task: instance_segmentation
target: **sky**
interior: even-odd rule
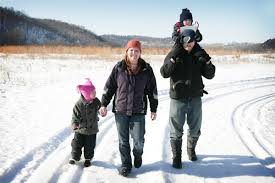
[[[22,11],[30,17],[39,18],[55,19],[85,27],[87,29],[99,35],[105,34],[128,35],[136,35],[156,37],[171,37],[173,26],[179,19],[182,8],[188,8],[192,13],[194,21],[199,21],[199,29],[203,36],[203,43],[220,43],[243,42],[260,43],[275,37],[275,0],[232,0],[228,1],[212,0],[174,0],[170,1],[166,0],[146,0],[132,1],[120,0],[118,1],[110,0],[33,0],[0,0],[0,7],[12,7],[16,10]]]

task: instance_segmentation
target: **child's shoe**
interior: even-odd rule
[[[69,164],[74,165],[76,162],[76,160],[72,159],[70,159],[69,162]]]
[[[88,167],[91,166],[91,159],[86,159],[84,162],[84,167]]]

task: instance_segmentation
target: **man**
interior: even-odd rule
[[[187,152],[189,160],[193,161],[197,160],[195,149],[198,140],[201,133],[202,111],[202,105],[201,98],[206,91],[203,90],[204,86],[202,76],[208,79],[212,79],[215,74],[215,66],[210,62],[211,57],[195,42],[195,33],[192,29],[187,29],[182,32],[180,40],[183,49],[173,49],[168,53],[160,70],[161,74],[164,78],[170,78],[170,99],[171,97],[169,118],[170,130],[170,141],[172,150],[173,158],[172,166],[178,169],[182,168],[181,156],[182,148],[182,142],[183,128],[186,118],[189,128],[187,142]]]

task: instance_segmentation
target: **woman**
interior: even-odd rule
[[[126,177],[131,172],[132,166],[131,152],[129,140],[129,133],[133,139],[134,168],[139,168],[142,164],[142,157],[144,144],[145,124],[145,117],[147,110],[147,100],[146,95],[148,98],[150,103],[151,117],[152,121],[156,119],[156,113],[158,104],[156,80],[151,66],[141,58],[141,43],[137,40],[130,40],[126,46],[125,58],[116,64],[113,69],[105,85],[102,97],[102,106],[99,111],[102,117],[106,116],[107,112],[106,108],[114,95],[113,104],[113,112],[115,113],[115,117],[119,141],[119,148],[122,164],[119,172],[121,175]]]

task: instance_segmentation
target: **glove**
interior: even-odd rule
[[[72,129],[75,130],[79,129],[79,124],[77,123],[73,123],[72,125]]]
[[[205,63],[211,60],[211,57],[205,52],[206,51],[202,49],[202,50],[199,51],[194,54],[197,59],[199,62],[204,64]]]
[[[183,48],[182,45],[178,44],[174,44],[176,45],[172,48],[171,53],[172,59],[173,57],[175,61],[177,57],[185,53],[186,52]]]

